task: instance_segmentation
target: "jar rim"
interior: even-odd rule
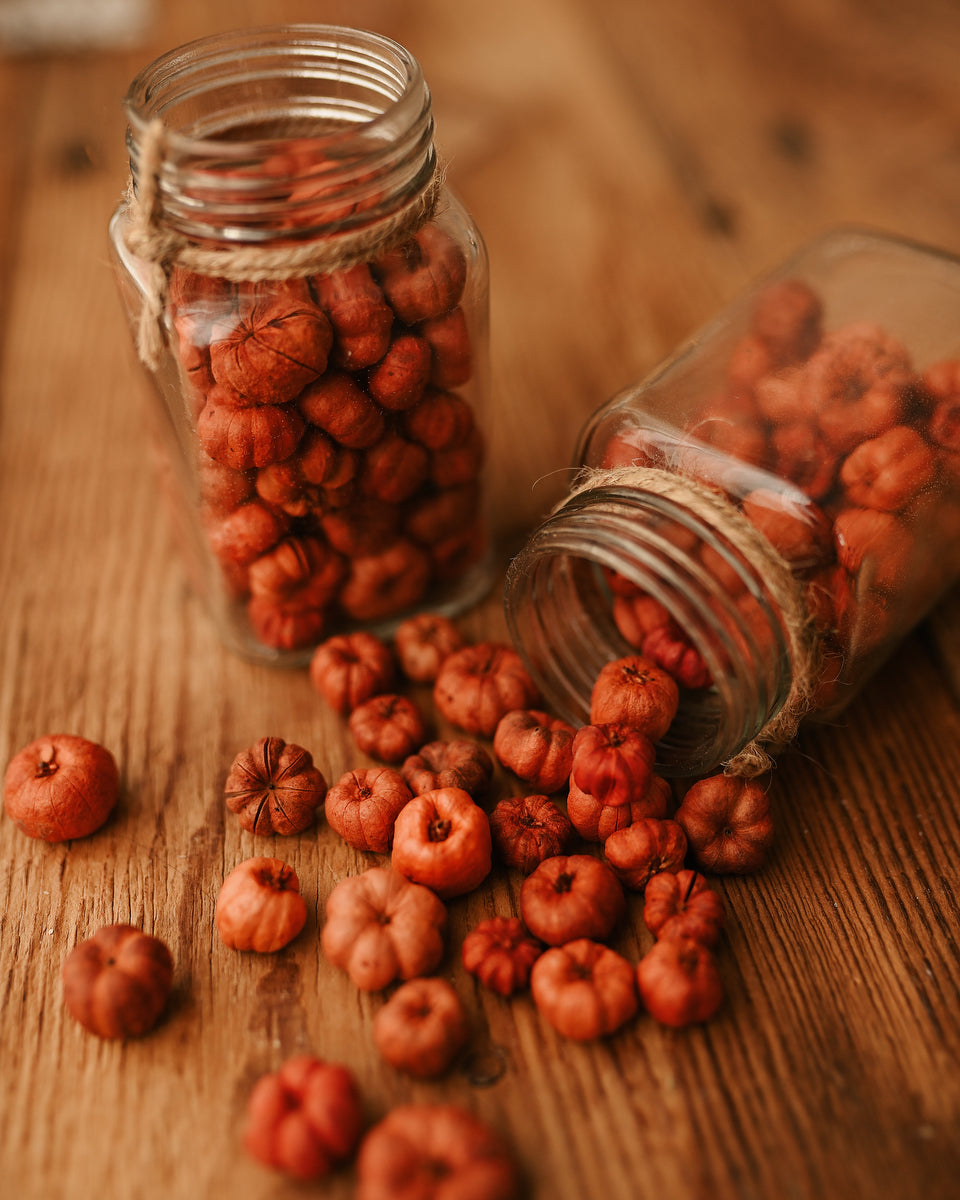
[[[707,576],[692,551],[675,544],[666,554],[664,542],[645,521],[656,516],[722,554],[726,548],[706,525],[676,502],[636,488],[598,487],[567,499],[544,521],[509,566],[505,586],[505,613],[511,637],[533,678],[559,715],[576,724],[589,719],[589,690],[605,661],[642,652],[629,645],[609,612],[598,622],[602,588],[590,568],[612,569],[662,603],[676,620],[680,606],[694,625],[679,621],[710,668],[714,684],[702,694],[683,690],[678,721],[658,747],[658,770],[665,775],[706,773],[738,753],[782,706],[789,692],[793,672],[789,644],[772,601],[748,564],[731,555],[727,566],[740,573],[772,642],[768,647],[756,641],[749,622],[719,582]]]
[[[134,197],[140,194],[142,170],[152,177],[158,200],[151,203],[157,224],[194,243],[216,247],[310,241],[316,238],[352,234],[428,204],[439,183],[430,93],[417,59],[401,45],[381,35],[344,26],[303,24],[263,26],[212,35],[171,50],[145,67],[133,81],[123,102],[128,118],[127,142]]]
[[[380,54],[383,63],[392,61],[398,89],[391,102],[367,120],[355,123],[341,133],[375,133],[378,126],[397,119],[408,109],[411,123],[429,98],[421,66],[416,58],[403,45],[379,33],[331,24],[302,23],[266,25],[208,35],[183,44],[156,57],[134,77],[121,103],[134,136],[143,136],[153,118],[162,117],[171,105],[162,103],[165,89],[194,75],[203,67],[218,66],[237,72],[238,56],[249,62],[274,54],[318,54],[318,61],[342,65],[344,48]],[[191,156],[212,155],[242,158],[276,147],[277,137],[226,140],[218,136],[197,136],[169,126],[165,129],[168,147],[176,153]],[[290,78],[302,78],[310,72],[288,71]]]

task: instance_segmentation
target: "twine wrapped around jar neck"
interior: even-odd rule
[[[748,744],[723,765],[725,774],[751,778],[769,771],[773,765],[772,753],[792,740],[804,715],[811,709],[811,698],[819,673],[819,648],[815,630],[804,599],[803,589],[786,560],[757,528],[722,494],[685,475],[659,468],[625,466],[614,468],[584,468],[571,490],[568,499],[596,489],[631,488],[662,497],[704,521],[728,542],[757,575],[779,612],[789,641],[791,661],[791,687],[783,705]]]
[[[147,265],[143,278],[144,296],[137,334],[138,356],[148,369],[157,370],[166,339],[164,317],[170,272],[175,265],[196,273],[237,282],[258,282],[302,277],[346,269],[374,259],[407,241],[436,214],[444,184],[444,170],[436,158],[427,184],[391,214],[358,229],[323,238],[276,246],[242,245],[226,248],[207,248],[164,226],[160,178],[167,147],[167,131],[161,119],[155,117],[146,127],[138,142],[137,186],[130,177],[123,202],[127,220],[125,239],[128,249]]]

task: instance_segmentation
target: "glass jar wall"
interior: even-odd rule
[[[435,150],[429,91],[416,60],[398,44],[373,34],[323,25],[244,30],[191,43],[156,60],[134,81],[126,98],[131,185],[110,226],[117,276],[137,347],[160,401],[153,411],[153,450],[191,576],[230,645],[247,656],[273,661],[301,662],[319,640],[338,630],[363,626],[385,631],[415,607],[454,613],[483,595],[492,575],[482,478],[487,429],[487,264],[482,239],[470,216],[443,184]]]
[[[576,459],[584,468],[571,496],[536,531],[507,574],[507,609],[512,635],[549,701],[570,721],[588,721],[591,683],[608,660],[638,653],[675,674],[683,696],[678,717],[658,749],[662,768],[674,774],[703,774],[722,764],[747,771],[766,762],[762,749],[789,740],[802,716],[835,716],[960,573],[960,263],[946,254],[868,231],[843,230],[821,238],[736,302],[644,382],[623,392],[594,414],[581,436]]]

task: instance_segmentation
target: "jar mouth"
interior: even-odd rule
[[[257,27],[198,39],[158,57],[135,77],[123,101],[125,112],[134,130],[142,134],[150,120],[159,116],[168,127],[171,147],[178,152],[241,159],[275,146],[275,137],[224,140],[224,133],[275,117],[298,117],[371,127],[405,118],[400,109],[422,105],[423,73],[416,59],[401,45],[379,34],[330,25],[301,24]],[[339,96],[327,92],[311,95],[303,84],[320,80],[338,85]],[[331,130],[330,140],[347,137],[347,129]],[[221,94],[221,103],[211,105],[210,96]]]
[[[576,726],[590,721],[590,693],[601,668],[614,658],[642,654],[620,633],[612,612],[612,594],[603,572],[612,570],[664,606],[703,659],[712,680],[709,688],[680,688],[680,707],[671,728],[657,746],[658,770],[665,775],[697,775],[714,770],[751,740],[786,701],[792,677],[788,636],[769,594],[749,564],[705,523],[669,499],[631,489],[598,488],[572,498],[543,523],[509,567],[505,588],[508,629],[527,667],[553,711]],[[705,546],[722,561],[729,578],[726,587],[699,561],[698,550]],[[749,616],[728,585],[734,577],[750,601]]]
[[[159,57],[136,76],[124,100],[131,171],[136,188],[144,149],[159,120],[164,137],[158,175],[163,224],[188,237],[208,238],[213,230],[221,242],[276,239],[278,227],[289,240],[366,225],[397,209],[398,202],[422,191],[436,174],[430,96],[419,63],[403,46],[378,34],[330,25],[275,25],[215,35],[186,44]]]

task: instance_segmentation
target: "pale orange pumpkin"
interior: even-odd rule
[[[392,864],[406,878],[429,887],[441,897],[447,898],[473,891],[489,873],[492,863],[492,842],[487,814],[461,788],[447,787],[423,793],[409,802],[398,815],[394,828]]]
[[[547,794],[557,791],[567,783],[571,772],[575,730],[566,722],[537,709],[515,709],[505,714],[498,723],[493,738],[494,753],[501,763],[537,791]]]
[[[591,1040],[612,1033],[636,1013],[638,1006],[634,969],[627,960],[613,950],[587,938],[582,938],[547,950],[533,965],[530,982],[533,998],[541,1015],[563,1036],[580,1041]]]
[[[411,882],[391,868],[375,867],[339,882],[326,901],[326,921],[321,934],[321,945],[329,961],[347,972],[354,984],[362,990],[380,990],[397,978],[408,979],[433,972],[443,956],[443,934],[447,916],[445,907],[436,894],[427,888]]]

